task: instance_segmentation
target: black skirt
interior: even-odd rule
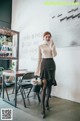
[[[50,86],[52,85],[57,86],[57,83],[55,79],[55,74],[56,66],[54,61],[53,58],[44,58],[43,60],[42,58],[41,67],[40,74],[40,78],[41,80],[46,79],[47,81],[47,85],[51,85]]]

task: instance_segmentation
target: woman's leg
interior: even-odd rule
[[[51,95],[52,85],[50,89],[50,93],[49,97],[51,98]]]
[[[42,82],[43,83],[42,90],[42,113],[45,114],[45,99],[46,93],[47,81],[45,78]]]
[[[49,93],[50,90],[50,96],[49,96],[51,99],[51,95],[52,85],[49,91],[48,90],[47,88],[46,92],[46,96],[48,92]]]
[[[51,91],[51,85],[48,85],[47,88],[47,92],[46,103],[46,107],[48,111],[49,109],[49,99]]]

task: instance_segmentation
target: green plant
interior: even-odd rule
[[[2,67],[0,67],[0,76],[2,76],[2,71],[5,69]]]
[[[9,69],[11,70],[14,69],[15,65],[15,62],[12,62],[10,65]]]

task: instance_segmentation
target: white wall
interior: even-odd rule
[[[58,83],[58,86],[57,87],[53,87],[52,91],[52,95],[58,96],[58,97],[70,100],[77,102],[80,102],[80,62],[79,64],[80,60],[80,47],[69,47],[65,48],[58,48],[58,55],[55,59],[57,68],[56,69],[56,79]]]
[[[12,11],[12,29],[13,29],[20,32],[20,56],[19,54],[20,59],[19,64],[20,68],[25,68],[29,70],[33,70],[33,72],[36,68],[37,62],[37,52],[38,46],[42,40],[42,36],[43,32],[48,30],[49,31],[52,33],[55,43],[55,44],[57,47],[58,55],[55,59],[57,68],[56,73],[56,79],[58,83],[58,85],[57,87],[53,87],[52,94],[53,95],[70,100],[78,102],[80,102],[80,98],[79,94],[80,90],[79,88],[80,82],[80,62],[79,64],[80,56],[80,46],[67,47],[70,46],[74,43],[74,40],[76,45],[80,45],[80,39],[79,41],[80,35],[79,33],[80,29],[80,19],[76,18],[72,20],[73,19],[62,21],[64,22],[60,22],[59,18],[57,18],[57,15],[62,13],[64,15],[62,16],[71,15],[67,13],[67,11],[77,7],[79,7],[79,9],[78,11],[74,13],[74,12],[71,14],[76,14],[80,11],[80,7],[78,6],[45,6],[43,3],[47,0],[39,0],[41,1],[36,0],[32,1],[34,0],[13,0]],[[52,19],[53,14],[54,15],[56,16],[55,19]],[[73,1],[71,0],[66,0],[69,1]],[[58,1],[60,0],[56,0]],[[65,0],[61,0],[63,1]]]

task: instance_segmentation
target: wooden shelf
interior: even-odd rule
[[[0,56],[0,60],[17,60],[19,58],[15,57],[8,57],[2,56],[4,57]]]

